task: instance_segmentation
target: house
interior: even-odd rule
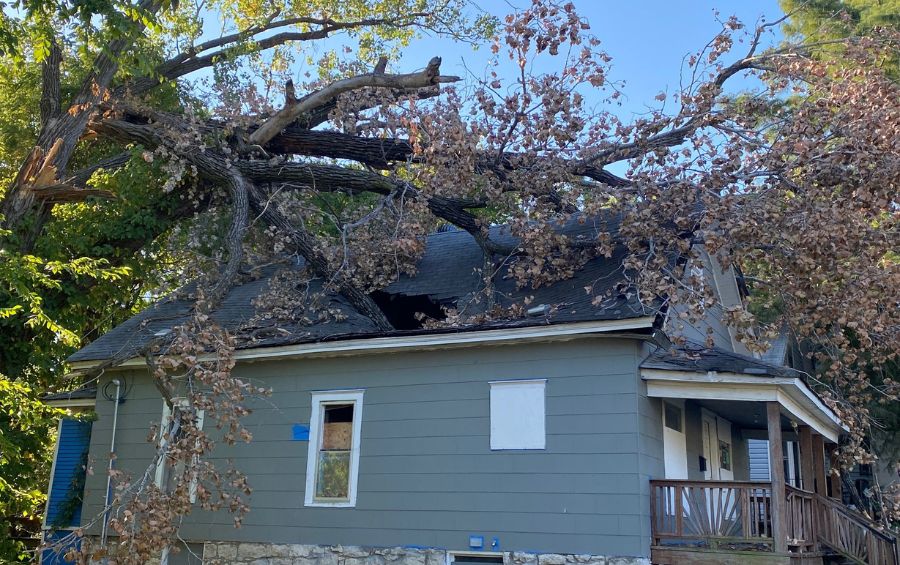
[[[297,563],[323,565],[502,563],[519,565],[691,563],[820,563],[827,552],[840,552],[863,563],[897,563],[897,541],[830,497],[839,491],[827,474],[828,451],[845,431],[839,419],[810,389],[801,372],[749,356],[716,315],[681,331],[698,343],[711,334],[716,345],[673,348],[665,333],[667,312],[658,305],[641,303],[622,270],[623,251],[589,262],[571,279],[537,289],[517,289],[512,281],[499,276],[496,295],[505,303],[532,296],[530,313],[524,318],[453,329],[418,326],[413,312],[437,313],[441,306],[476,308],[482,262],[478,247],[466,232],[451,231],[431,235],[416,277],[402,277],[377,298],[398,331],[384,334],[338,295],[327,298],[345,313],[342,319],[281,326],[279,332],[261,332],[237,351],[236,375],[272,389],[272,397],[252,403],[247,425],[255,437],[249,445],[217,446],[214,457],[230,460],[247,475],[254,489],[242,528],[236,529],[228,515],[197,510],[183,523],[183,550],[160,557],[169,563]],[[56,396],[50,401],[90,403],[96,416],[88,433],[62,433],[50,494],[50,511],[72,488],[61,471],[63,455],[87,448],[93,469],[104,469],[113,451],[117,468],[140,474],[153,459],[154,445],[146,440],[150,424],[166,418],[167,408],[140,358],[108,370],[76,399]],[[160,302],[74,354],[69,361],[77,372],[144,343],[186,317],[190,301],[174,299]],[[85,526],[87,535],[101,535],[107,476],[98,470],[82,481],[81,505],[65,524],[47,524],[47,539],[58,539],[67,527]],[[253,305],[274,275],[273,269],[231,290],[211,317],[228,328],[258,326]],[[724,306],[740,304],[741,294],[733,272],[711,268],[708,256],[700,261]],[[784,466],[786,442],[796,447],[797,481],[788,486]],[[750,460],[761,448],[771,464],[766,477],[752,475]],[[588,223],[565,226],[570,237],[590,237],[597,227]],[[510,239],[501,227],[491,236]],[[50,552],[44,563],[59,562]]]

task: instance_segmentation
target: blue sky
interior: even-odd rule
[[[626,83],[623,91],[626,97],[622,108],[616,112],[623,118],[630,114],[643,113],[660,90],[677,91],[683,58],[703,47],[721,28],[715,12],[719,13],[719,21],[733,15],[752,28],[762,18],[771,22],[783,16],[777,0],[630,0],[572,0],[580,14],[590,22],[592,33],[602,41],[602,46],[613,58],[610,78]],[[490,53],[486,47],[474,52],[468,45],[455,44],[444,38],[423,38],[405,50],[402,60],[396,67],[405,71],[419,68],[434,55],[443,57],[442,73],[466,76],[466,67],[477,75],[483,70]],[[476,0],[475,4],[487,12],[499,16],[509,13],[511,6],[523,7],[530,4],[530,0]],[[732,89],[752,87],[752,82],[733,80]],[[738,44],[735,53],[747,47]],[[769,42],[777,40],[778,36],[770,38]]]

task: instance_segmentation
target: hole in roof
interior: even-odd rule
[[[430,319],[442,320],[446,317],[440,303],[425,295],[415,295],[393,294],[382,291],[375,291],[370,295],[396,330],[408,330],[421,329],[423,325],[422,315]]]

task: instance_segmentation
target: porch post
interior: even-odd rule
[[[812,438],[813,460],[815,483],[815,492],[820,495],[827,496],[826,477],[825,471],[824,448],[824,437],[816,433]]]
[[[814,466],[812,432],[811,428],[806,425],[800,425],[799,428],[801,472],[802,488],[807,491],[813,492],[815,479],[814,474]]]
[[[771,512],[772,531],[774,551],[778,553],[787,553],[786,495],[781,426],[781,411],[779,402],[767,402],[767,419],[771,481],[772,487]]]
[[[831,485],[831,491],[832,489],[831,497],[839,501],[842,501],[842,484],[840,474],[840,469],[836,466],[837,456],[837,446],[833,446],[830,451],[830,465],[833,471],[838,471],[829,473]]]

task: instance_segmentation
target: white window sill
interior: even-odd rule
[[[351,501],[337,501],[333,502],[319,501],[313,501],[309,502],[305,502],[304,505],[306,507],[321,507],[342,508],[355,507],[355,502]]]

